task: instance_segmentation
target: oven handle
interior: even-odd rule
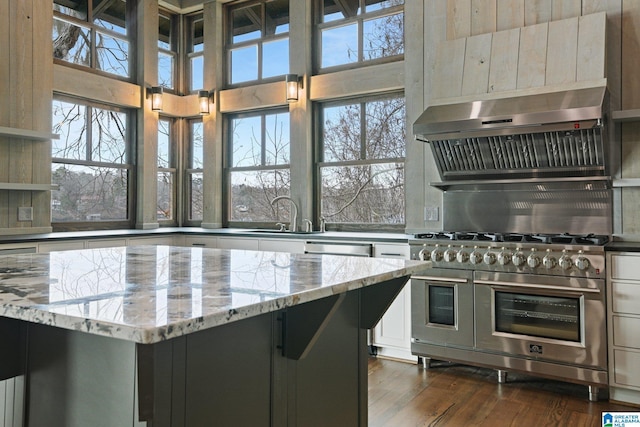
[[[535,285],[531,284],[521,283],[514,284],[513,282],[491,281],[479,280],[475,280],[474,283],[484,285],[495,285],[510,289],[517,288],[528,288],[537,289],[554,290],[566,292],[583,293],[593,293],[597,294],[602,292],[598,289],[584,288],[571,288],[558,286],[548,285]]]
[[[425,280],[427,280],[433,282],[459,283],[468,283],[469,281],[468,279],[462,278],[448,278],[432,276],[412,276],[412,279]]]

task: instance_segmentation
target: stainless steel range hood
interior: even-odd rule
[[[443,181],[461,183],[465,181],[476,183],[480,180],[510,180],[583,177],[602,177],[608,175],[603,133],[604,114],[607,94],[605,85],[572,90],[469,102],[430,106],[412,126],[416,139],[430,143],[441,177]]]
[[[413,125],[413,132],[419,139],[427,141],[465,138],[472,137],[520,134],[524,133],[567,130],[574,130],[579,123],[581,129],[597,126],[603,117],[603,107],[607,87],[601,86],[573,90],[486,100],[429,106]]]

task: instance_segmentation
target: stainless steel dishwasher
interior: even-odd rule
[[[304,252],[312,254],[319,254],[342,255],[367,257],[371,257],[373,245],[369,243],[337,242],[313,241],[306,241]]]

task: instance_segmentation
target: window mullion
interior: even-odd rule
[[[261,140],[260,142],[261,150],[261,164],[262,166],[266,165],[266,117],[263,115],[261,115],[261,131],[260,136]]]
[[[361,159],[366,160],[367,156],[366,149],[367,151],[367,131],[366,108],[366,103],[362,102],[360,105],[360,153]]]
[[[86,141],[86,148],[85,159],[88,163],[92,161],[93,141],[93,130],[92,132],[93,124],[93,119],[94,109],[90,106],[86,106],[86,114],[85,118],[86,122],[86,133],[85,137]]]

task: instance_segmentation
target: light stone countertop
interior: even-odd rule
[[[90,249],[54,252],[47,254],[0,255],[0,316],[147,344],[154,343],[234,321],[352,290],[395,278],[422,272],[431,266],[426,262],[397,259],[374,258],[164,246],[132,246],[100,249]]]

